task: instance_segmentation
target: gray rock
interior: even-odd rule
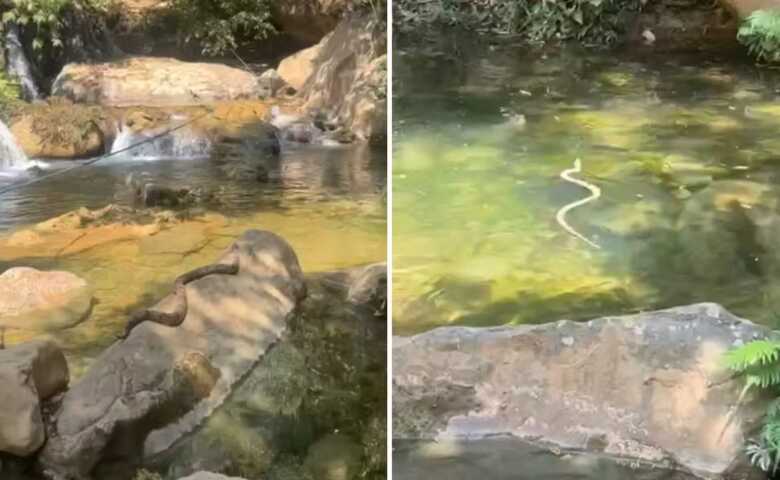
[[[243,234],[232,246],[239,256],[239,272],[235,275],[209,275],[186,285],[188,308],[184,322],[177,328],[146,322],[135,327],[126,340],[115,343],[98,357],[79,383],[66,393],[55,416],[54,431],[39,457],[40,466],[53,479],[87,479],[103,458],[132,462],[141,454],[149,456],[165,451],[177,440],[191,431],[222,403],[239,380],[281,336],[305,292],[304,280],[295,253],[285,241],[272,233],[252,230]],[[174,296],[170,295],[155,306],[157,310],[169,311],[173,308]],[[227,261],[227,252],[220,261]]]
[[[370,265],[360,270],[352,281],[347,294],[347,301],[356,306],[370,308],[379,313],[386,313],[387,309],[387,263],[379,263]]]
[[[723,370],[722,355],[732,346],[767,335],[769,330],[734,316],[716,304],[701,304],[630,316],[602,318],[585,323],[563,321],[550,324],[492,328],[441,328],[413,337],[396,339],[393,346],[394,440],[424,444],[404,457],[406,473],[397,478],[423,478],[421,471],[437,471],[442,478],[473,478],[462,474],[480,463],[486,467],[480,475],[490,478],[545,478],[527,471],[527,476],[509,476],[500,459],[519,439],[581,457],[580,463],[596,462],[596,458],[639,465],[647,471],[633,478],[653,478],[648,471],[676,471],[670,478],[763,478],[763,474],[745,465],[744,440],[759,429],[766,406],[765,399],[750,397],[738,405],[742,383]],[[622,478],[610,476],[590,476],[583,466],[576,478]],[[434,441],[448,454],[429,451]],[[505,446],[484,443],[498,439],[506,440]]]
[[[293,96],[296,92],[295,88],[288,84],[279,74],[275,69],[268,69],[258,77],[258,96],[262,98],[267,98],[279,96],[281,94],[288,96]]]
[[[87,318],[91,310],[92,302],[92,293],[86,281],[71,273],[62,271],[42,271],[27,267],[15,267],[7,270],[0,276],[0,327],[38,331],[58,330],[74,326]]]
[[[46,341],[34,341],[9,348],[0,351],[0,406],[0,451],[19,456],[26,456],[32,454],[42,446],[45,440],[45,431],[41,413],[40,402],[65,389],[69,380],[69,373],[66,361],[62,352],[54,343]]]

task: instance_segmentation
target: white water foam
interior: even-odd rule
[[[0,172],[11,173],[7,171],[17,171],[26,169],[33,166],[25,154],[17,144],[13,135],[6,125],[0,120]]]
[[[138,160],[156,160],[165,158],[172,159],[190,159],[208,157],[212,148],[212,144],[210,140],[189,128],[183,128],[169,133],[159,138],[150,140],[160,132],[135,132],[124,126],[120,126],[119,131],[111,149],[111,153],[116,153],[122,151],[121,156]]]

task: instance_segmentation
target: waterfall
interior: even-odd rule
[[[121,154],[126,157],[141,160],[152,160],[166,158],[186,159],[208,157],[211,151],[212,144],[208,138],[190,128],[184,128],[174,131],[153,140],[149,140],[161,131],[141,132],[135,132],[124,126],[120,126],[119,131],[111,149],[112,153],[123,151],[134,145],[136,146]]]
[[[12,133],[4,123],[0,120],[0,171],[12,169],[24,169],[30,166],[27,156],[16,143]]]

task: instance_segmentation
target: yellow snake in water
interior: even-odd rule
[[[580,239],[596,249],[600,249],[600,246],[588,239],[578,232],[568,224],[565,218],[566,214],[575,208],[597,199],[601,196],[601,192],[598,187],[582,180],[572,177],[571,174],[577,173],[581,173],[581,161],[578,157],[574,162],[574,168],[564,170],[560,174],[560,178],[568,182],[573,183],[589,190],[592,194],[587,197],[566,205],[559,210],[556,215],[556,221],[562,228],[572,235]]]

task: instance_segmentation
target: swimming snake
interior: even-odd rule
[[[556,213],[556,221],[562,228],[572,235],[580,239],[596,249],[600,249],[600,246],[588,239],[578,232],[567,223],[565,217],[568,212],[587,203],[597,199],[601,196],[601,192],[598,187],[587,182],[573,177],[570,174],[581,173],[581,161],[578,157],[574,162],[574,167],[560,172],[560,178],[568,182],[573,183],[589,190],[592,194],[587,197],[564,206]]]

